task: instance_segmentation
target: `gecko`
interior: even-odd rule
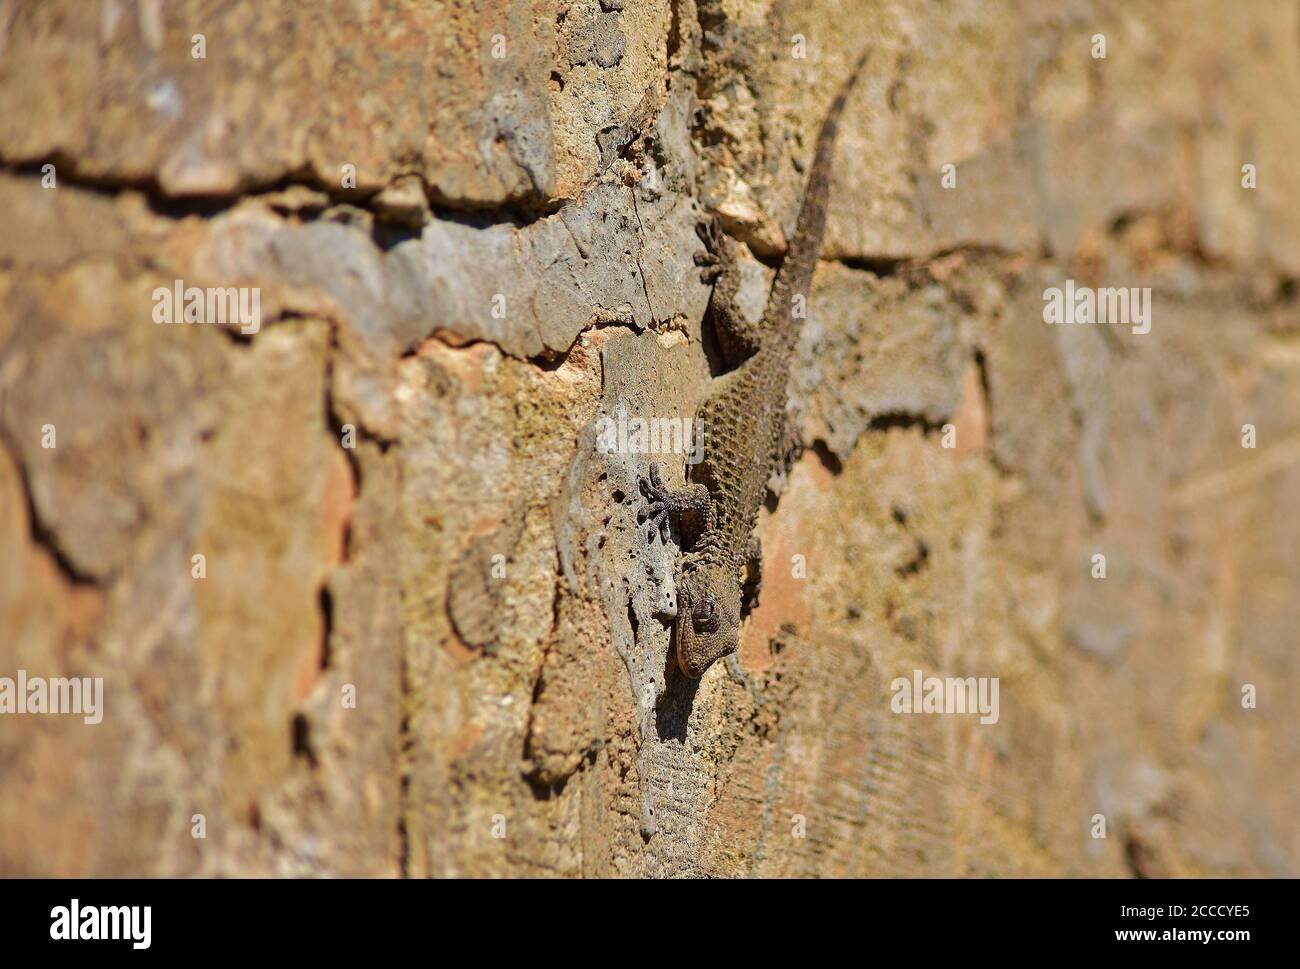
[[[691,548],[682,555],[677,578],[676,658],[685,676],[698,679],[716,661],[733,654],[738,646],[743,596],[752,602],[760,580],[761,551],[755,529],[772,470],[793,451],[797,437],[788,423],[786,408],[789,374],[812,277],[820,254],[826,222],[833,155],[839,120],[868,55],[864,52],[835,97],[819,131],[795,229],[758,324],[746,319],[736,301],[741,277],[735,258],[735,244],[714,216],[696,227],[705,248],[693,260],[701,269],[701,281],[713,286],[707,309],[727,371],[714,378],[698,414],[706,431],[703,458],[690,467],[688,485],[675,491],[666,487],[655,462],[640,483],[651,541],[657,528],[668,542],[668,514],[681,514],[690,526]],[[747,591],[744,575],[758,576]]]

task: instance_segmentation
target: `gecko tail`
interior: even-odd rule
[[[848,99],[870,58],[872,50],[869,46],[859,56],[849,75],[840,88],[828,111],[819,134],[815,158],[819,159],[830,154],[838,133],[838,124]]]
[[[818,135],[812,164],[794,233],[772,289],[764,317],[764,321],[781,321],[780,330],[791,332],[802,318],[794,315],[794,296],[801,295],[806,299],[821,248],[826,224],[832,164],[839,123],[849,97],[870,58],[871,50],[869,46],[859,56],[849,75],[838,91],[825,116]]]

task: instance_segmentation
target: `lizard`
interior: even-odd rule
[[[786,406],[789,374],[803,314],[796,311],[796,298],[804,304],[819,257],[826,223],[832,163],[838,124],[848,98],[868,57],[864,52],[838,92],[821,126],[794,231],[770,291],[762,319],[756,324],[745,318],[737,302],[740,276],[735,259],[735,242],[723,232],[716,216],[696,227],[705,249],[694,256],[704,283],[713,285],[708,309],[727,370],[713,380],[697,416],[703,420],[706,441],[702,458],[689,470],[689,481],[683,489],[671,490],[664,485],[657,464],[650,463],[648,477],[640,480],[651,541],[657,528],[667,543],[669,513],[684,514],[694,523],[692,547],[682,555],[677,578],[676,655],[678,665],[687,678],[699,678],[716,661],[732,654],[738,647],[744,584],[742,569],[757,575],[762,561],[755,528],[772,470],[790,453],[793,434],[787,425]]]

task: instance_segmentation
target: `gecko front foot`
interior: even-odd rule
[[[655,530],[659,531],[664,542],[669,542],[669,521],[668,516],[670,512],[696,512],[702,514],[705,529],[712,528],[714,517],[712,500],[707,489],[701,484],[691,484],[680,490],[670,491],[662,482],[657,463],[649,464],[648,478],[642,477],[639,482],[641,492],[648,502],[643,523],[648,526],[647,541],[653,541]]]
[[[651,479],[640,478],[639,483],[642,494],[648,501],[640,523],[648,526],[647,541],[652,543],[655,532],[659,530],[665,545],[669,540],[668,518],[669,508],[664,494],[657,485],[658,479],[657,466],[651,464]]]
[[[696,252],[693,258],[695,264],[701,268],[700,279],[704,284],[711,284],[725,271],[728,260],[733,257],[729,247],[731,239],[723,232],[719,219],[714,215],[696,224],[697,233],[706,248]]]

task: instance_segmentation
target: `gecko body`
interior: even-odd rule
[[[762,559],[754,530],[772,470],[791,451],[793,437],[787,426],[786,406],[789,375],[803,314],[796,311],[796,296],[805,304],[825,230],[834,144],[845,103],[867,58],[864,54],[836,96],[822,124],[794,233],[772,287],[760,322],[746,320],[736,301],[740,281],[732,240],[724,234],[715,218],[699,227],[706,250],[695,257],[704,282],[713,284],[709,312],[728,371],[716,378],[697,416],[703,419],[705,442],[703,458],[690,469],[687,487],[674,491],[665,487],[654,463],[641,489],[649,501],[647,522],[665,533],[668,513],[686,513],[694,526],[694,542],[682,559],[677,583],[676,654],[680,668],[689,677],[700,677],[713,663],[737,650],[745,582],[741,575],[748,567],[755,576]]]

